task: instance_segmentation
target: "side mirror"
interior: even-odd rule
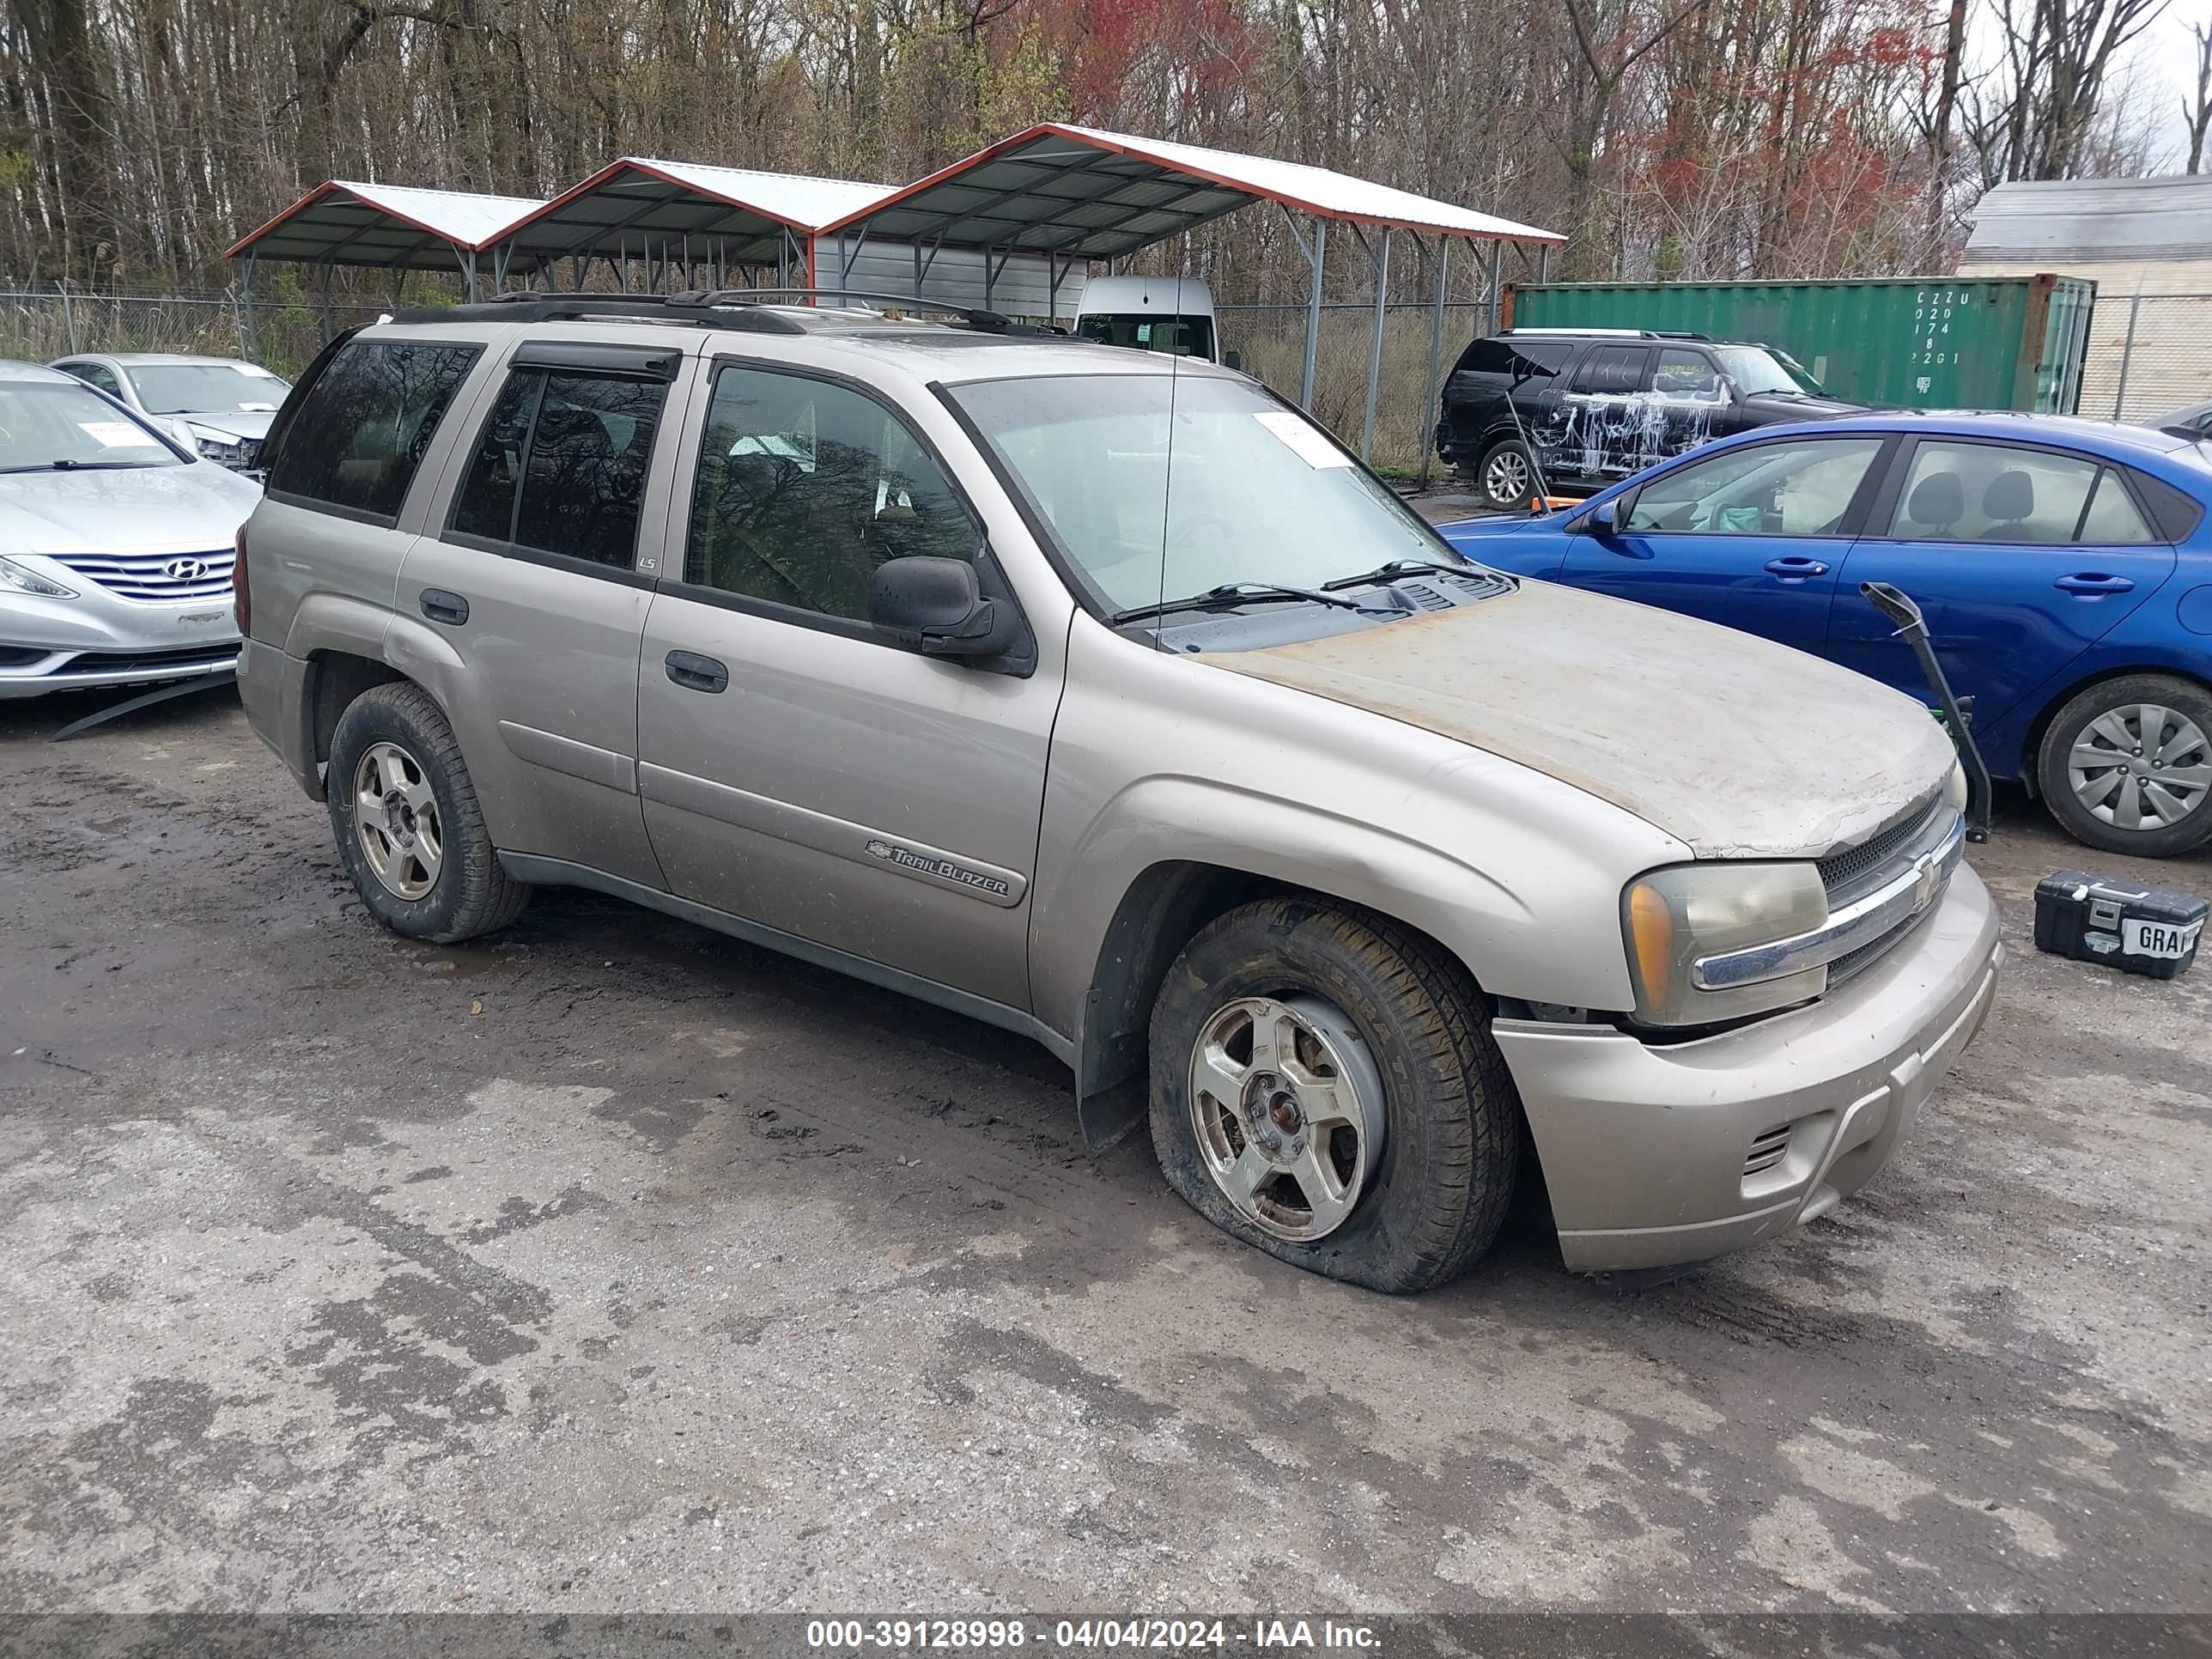
[[[872,628],[896,642],[927,654],[956,657],[986,657],[1005,653],[1014,643],[1012,621],[994,601],[981,597],[975,566],[968,561],[948,557],[914,555],[887,559],[873,574],[867,617]]]
[[[1608,500],[1596,505],[1585,514],[1578,527],[1587,532],[1601,538],[1610,538],[1619,533],[1617,507],[1615,501]]]
[[[1242,372],[1242,356],[1238,350],[1232,349],[1224,353],[1222,362],[1224,367],[1234,372]]]

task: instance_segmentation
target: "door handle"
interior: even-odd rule
[[[2074,594],[2087,596],[2124,593],[2132,590],[2135,584],[2130,579],[2101,573],[2078,573],[2057,578],[2053,584],[2055,588]]]
[[[427,588],[421,592],[419,601],[421,612],[428,620],[451,626],[459,626],[465,623],[471,611],[466,598],[445,590]]]
[[[1783,579],[1806,579],[1826,574],[1829,568],[1826,563],[1812,558],[1796,556],[1775,558],[1766,562],[1764,568],[1769,573]]]
[[[667,678],[678,686],[708,694],[717,694],[726,690],[728,684],[728,672],[726,665],[712,658],[684,651],[671,651],[665,655],[665,666]]]

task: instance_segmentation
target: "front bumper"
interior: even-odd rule
[[[1500,1019],[1492,1030],[1513,1073],[1534,1139],[1567,1267],[1584,1272],[1660,1267],[1709,1259],[1813,1220],[1860,1188],[1887,1164],[1944,1072],[1977,1033],[1990,1006],[2002,957],[1994,905],[1978,876],[1962,866],[1935,913],[1878,964],[1816,1004],[1746,1027],[1674,1046],[1650,1045],[1612,1028]]]
[[[228,672],[236,665],[240,645],[228,592],[155,600],[124,599],[58,563],[25,558],[36,573],[75,589],[77,597],[65,599],[0,592],[0,700],[31,697],[64,690],[156,684]]]

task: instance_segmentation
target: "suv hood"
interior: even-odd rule
[[[1747,395],[1743,405],[1771,421],[1778,422],[1796,420],[1809,421],[1868,414],[1873,406],[1819,396],[1764,393]]]
[[[0,475],[0,548],[41,554],[138,547],[227,549],[260,496],[259,486],[211,462],[165,467],[108,471],[50,471]]]
[[[1872,680],[1803,653],[1715,625],[1605,597],[1525,580],[1511,595],[1319,639],[1202,659],[1425,728],[1535,769],[1632,812],[1688,845],[1699,858],[1819,857],[1887,826],[1939,789],[1955,758],[1948,738],[1924,706]]]

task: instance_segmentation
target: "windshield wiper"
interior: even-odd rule
[[[87,461],[62,459],[49,462],[0,468],[0,473],[14,474],[53,471],[106,470],[131,470],[159,465],[155,463],[101,460]]]
[[[1368,609],[1357,602],[1325,590],[1253,581],[1224,583],[1198,594],[1117,611],[1109,619],[1116,625],[1152,618],[1179,611],[1213,607],[1246,601],[1292,599],[1360,611]]]
[[[1471,563],[1449,564],[1426,561],[1401,559],[1390,561],[1367,572],[1332,580],[1322,585],[1323,591],[1332,592],[1354,586],[1393,581],[1403,576],[1415,574],[1468,574],[1475,568]]]

